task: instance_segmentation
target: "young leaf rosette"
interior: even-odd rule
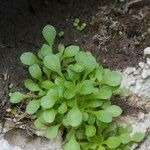
[[[81,150],[79,149],[88,150],[116,150],[118,149],[125,150],[129,149],[133,142],[140,142],[145,136],[141,133],[137,133],[132,138],[127,130],[122,130],[126,132],[119,132],[119,128],[114,120],[122,114],[122,110],[119,106],[111,104],[111,97],[118,91],[121,81],[121,77],[119,72],[103,68],[96,60],[94,56],[89,52],[85,51],[81,51],[79,46],[74,45],[70,45],[66,47],[62,44],[59,44],[57,48],[54,48],[54,42],[56,35],[56,31],[54,27],[48,24],[43,30],[43,36],[46,41],[39,50],[37,55],[30,52],[26,52],[21,55],[20,59],[23,64],[28,67],[31,78],[25,80],[24,85],[30,91],[26,94],[17,91],[10,94],[10,101],[15,105],[20,102],[25,101],[27,102],[26,111],[32,118],[35,118],[34,123],[35,127],[39,129],[45,130],[45,137],[49,139],[53,139],[57,137],[59,131],[67,133],[63,148],[65,150]]]

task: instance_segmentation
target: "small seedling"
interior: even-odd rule
[[[78,31],[83,31],[86,27],[86,23],[82,23],[79,18],[76,18],[74,21],[73,26],[74,24],[74,28],[75,26]]]
[[[64,35],[64,31],[60,31],[58,34],[59,37],[63,37]]]
[[[132,127],[128,125],[124,127],[119,126],[114,120],[122,114],[122,110],[119,106],[111,104],[111,96],[119,93],[119,88],[121,81],[121,75],[116,71],[111,71],[110,69],[104,68],[99,64],[91,53],[86,51],[81,51],[79,46],[71,45],[66,47],[62,44],[58,44],[58,51],[55,55],[53,52],[53,45],[56,35],[56,31],[54,27],[50,25],[46,25],[43,30],[43,35],[48,44],[43,44],[36,57],[36,55],[30,52],[26,52],[21,55],[20,59],[23,64],[27,66],[32,79],[26,79],[24,83],[25,87],[30,91],[26,94],[19,92],[9,93],[10,101],[15,104],[28,100],[27,102],[26,111],[32,118],[35,118],[34,124],[37,129],[45,130],[45,137],[49,139],[53,139],[57,137],[59,131],[66,131],[66,136],[62,150],[129,150],[133,143],[142,141],[144,137],[144,134],[139,132],[131,136]]]

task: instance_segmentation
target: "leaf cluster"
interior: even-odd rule
[[[73,26],[79,31],[83,31],[86,27],[87,26],[86,23],[82,23],[79,18],[76,18],[73,23]]]
[[[25,79],[24,85],[31,93],[24,94],[20,92],[15,92],[10,94],[10,101],[15,104],[28,99],[30,100],[26,107],[26,112],[35,118],[34,123],[36,128],[45,130],[45,137],[49,139],[54,139],[60,130],[62,131],[66,130],[67,132],[65,143],[63,147],[64,150],[81,150],[79,149],[88,150],[128,150],[133,142],[140,142],[145,136],[141,133],[137,133],[132,136],[130,134],[132,126],[120,127],[115,123],[115,119],[121,115],[122,110],[119,106],[111,104],[111,98],[113,94],[118,94],[121,77],[118,72],[103,68],[96,60],[90,52],[81,51],[79,47],[75,45],[71,45],[66,47],[62,44],[58,44],[57,53],[53,54],[53,45],[56,35],[56,31],[54,27],[50,25],[44,27],[42,34],[47,43],[43,44],[38,52],[37,56],[30,52],[26,52],[21,55],[20,59],[23,64],[27,66],[32,79]]]

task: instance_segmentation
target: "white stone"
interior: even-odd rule
[[[136,71],[136,68],[134,67],[129,67],[126,69],[126,73],[129,74],[130,74]]]
[[[150,70],[146,69],[143,69],[142,74],[143,75],[141,75],[143,79],[145,79],[149,77],[150,77]]]
[[[145,65],[145,63],[143,62],[139,62],[139,67],[143,69]]]
[[[144,55],[150,55],[150,47],[148,47],[144,49]]]
[[[150,68],[150,58],[147,58],[147,64]]]

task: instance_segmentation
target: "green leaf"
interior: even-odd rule
[[[86,95],[92,93],[94,91],[93,82],[90,80],[85,80],[81,83],[79,91],[80,93],[81,94]]]
[[[96,129],[94,125],[86,125],[85,129],[85,133],[87,137],[93,137],[96,133]]]
[[[82,130],[77,130],[76,132],[76,136],[78,140],[82,140],[86,139],[86,136],[84,132],[85,132],[85,131],[81,129]]]
[[[89,118],[89,116],[87,112],[82,112],[83,117],[83,121],[87,121]]]
[[[101,100],[89,100],[85,102],[87,103],[86,107],[96,108],[101,106],[103,103],[103,101]]]
[[[33,92],[36,92],[41,90],[39,86],[37,86],[39,85],[35,83],[30,79],[26,79],[24,83],[25,87],[29,90]]]
[[[56,86],[52,81],[46,80],[41,83],[41,87],[45,89],[49,89],[48,90],[55,87]]]
[[[95,76],[98,81],[101,82],[103,78],[103,69],[101,65],[100,67],[96,68],[95,72]]]
[[[64,52],[65,48],[66,47],[62,44],[59,44],[58,47],[58,51],[62,53]]]
[[[69,81],[65,81],[64,86],[65,84],[65,87],[69,90],[73,90],[75,86],[74,85],[73,83]]]
[[[41,105],[44,109],[51,108],[53,107],[56,101],[55,99],[51,99],[51,97],[47,95],[45,97],[44,95],[41,99]]]
[[[104,72],[103,81],[102,82],[108,85],[113,86],[119,86],[121,82],[122,79],[120,74],[116,71],[110,71],[109,69],[105,69]]]
[[[139,132],[135,133],[132,137],[132,141],[139,142],[140,142],[144,139],[145,135],[145,134],[141,132]]]
[[[48,54],[50,55],[45,56],[44,61],[44,65],[49,69],[55,72],[56,72],[61,76],[62,76],[61,69],[60,61],[59,60],[56,55],[52,54]]]
[[[34,123],[35,128],[40,129],[41,129],[45,126],[44,125],[41,121],[39,117],[38,119],[35,120]]]
[[[40,49],[38,53],[38,57],[42,59],[47,55],[52,53],[52,50],[50,46],[46,44],[43,44],[42,48]]]
[[[86,52],[80,51],[80,53],[79,51],[75,57],[76,62],[82,66],[83,66],[83,67],[85,70],[85,74],[86,76],[91,72],[97,67],[96,59],[94,58],[90,52]]]
[[[102,109],[106,109],[111,106],[111,102],[109,100],[105,100],[102,106],[101,107]]]
[[[106,86],[105,86],[101,88],[100,89],[98,92],[97,96],[94,98],[105,99],[110,99],[112,95],[112,92],[110,87]]]
[[[69,69],[67,69],[68,76],[70,80],[75,82],[77,80],[80,78],[80,74],[73,71]]]
[[[66,102],[64,102],[59,106],[58,111],[58,113],[63,114],[67,111],[67,106]]]
[[[38,64],[35,64],[29,67],[29,71],[32,77],[38,80],[41,80],[42,76],[42,71]]]
[[[79,65],[81,64],[75,63],[77,64],[71,65],[70,64],[69,69],[75,72],[79,73],[83,71],[84,70],[83,66]]]
[[[122,111],[122,110],[119,106],[113,105],[112,105],[105,110],[110,113],[112,116],[113,117],[117,117],[121,115]]]
[[[16,92],[9,94],[11,103],[18,103],[27,98],[27,96],[26,95],[19,92]]]
[[[52,108],[57,100],[58,96],[57,98],[57,91],[53,89],[50,89],[47,94],[47,95],[41,98],[41,106],[46,109],[48,108]]]
[[[26,112],[29,114],[34,114],[40,107],[40,101],[38,100],[33,100],[29,102],[26,108]]]
[[[122,133],[124,134],[119,135],[119,139],[121,143],[126,144],[130,142],[131,140],[130,134],[126,133]]]
[[[113,149],[116,148],[120,145],[120,141],[119,138],[115,137],[110,137],[104,142],[109,148]]]
[[[75,95],[74,91],[69,90],[65,90],[64,95],[65,98],[69,100],[70,99],[72,99]]]
[[[61,77],[56,77],[54,81],[55,84],[59,86],[64,86],[64,79],[60,78]]]
[[[74,137],[73,137],[68,141],[70,142],[68,142],[63,146],[63,150],[81,150],[79,143],[76,141]]]
[[[99,145],[98,150],[106,150],[104,146],[100,146]]]
[[[49,109],[51,110],[45,110],[43,113],[43,118],[45,122],[50,123],[51,123],[55,120],[56,112],[54,109]]]
[[[62,124],[66,127],[68,127],[69,126],[69,122],[66,115],[65,117],[64,115],[63,121],[62,119]]]
[[[29,65],[38,64],[39,62],[38,58],[32,53],[30,52],[26,52],[22,54],[20,58],[21,62],[26,65]]]
[[[63,57],[64,49],[65,51],[65,46],[63,44],[59,44],[58,47],[58,51],[59,51],[56,55],[60,61],[61,62]]]
[[[42,31],[43,35],[43,36],[50,46],[52,49],[53,45],[56,35],[56,31],[54,27],[50,25],[48,25],[43,28],[43,33]]]
[[[106,111],[102,110],[98,111],[94,113],[96,115],[97,119],[105,123],[108,123],[112,121],[112,117],[110,113]]]
[[[72,127],[76,127],[81,124],[82,120],[82,113],[81,112],[76,105],[74,106],[73,107],[73,108],[69,111],[67,115],[67,119],[69,122],[69,123]]]
[[[127,133],[131,133],[133,129],[132,125],[130,124],[126,125],[125,127],[119,126],[121,127],[118,127],[119,134]]]
[[[71,45],[67,47],[65,48],[67,49],[65,49],[63,57],[66,58],[72,57],[76,55],[79,51],[80,50],[79,46]]]
[[[88,122],[89,125],[94,125],[96,120],[95,115],[93,114],[89,114],[89,118],[87,122]]]
[[[46,131],[45,137],[49,139],[53,139],[57,137],[58,133],[58,132],[60,125],[54,125],[56,126],[52,126],[48,127],[48,129]]]
[[[45,65],[43,68],[43,71],[46,75],[49,80],[51,76],[51,72],[52,73],[50,69],[48,69]]]

